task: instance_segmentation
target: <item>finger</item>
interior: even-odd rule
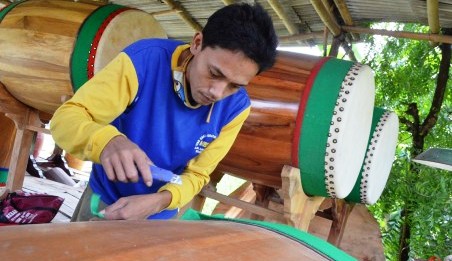
[[[114,174],[117,180],[121,181],[119,182],[123,182],[127,183],[128,181],[126,177],[125,172],[123,168],[123,163],[120,162],[122,161],[116,160],[112,162]]]
[[[133,161],[126,161],[128,162],[123,162],[123,166],[127,180],[133,182],[137,182],[138,180],[138,173],[137,168],[134,163]]]
[[[137,160],[136,165],[143,178],[144,183],[149,187],[151,187],[153,182],[151,173],[150,168],[150,164],[147,162],[151,161],[146,157],[142,158],[140,159],[142,160]]]
[[[107,176],[110,181],[115,181],[116,179],[115,173],[112,166],[110,161],[105,161],[101,163],[105,171]]]
[[[119,200],[112,204],[113,205],[108,206],[103,210],[105,219],[113,220],[118,219],[123,219],[119,211],[127,205],[127,202],[124,200],[119,199]]]

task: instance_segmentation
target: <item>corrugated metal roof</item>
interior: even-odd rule
[[[428,25],[427,5],[425,0],[342,0],[348,9],[355,26],[367,26],[369,22],[386,22],[417,23]],[[282,7],[288,19],[296,28],[299,34],[315,32],[319,33],[324,31],[325,25],[316,10],[311,3],[315,1],[328,2],[319,0],[279,0],[278,2]],[[180,0],[175,2],[181,6],[194,21],[204,26],[209,16],[216,10],[224,6],[226,1],[217,0],[213,1]],[[165,29],[169,37],[189,42],[195,30],[189,25],[182,20],[177,12],[169,14],[155,16]],[[159,12],[170,9],[164,0],[145,1],[141,0],[113,0],[114,3],[135,7],[151,13]],[[275,29],[280,37],[292,35],[286,27],[282,20],[272,7],[269,0],[245,1],[247,2],[256,2],[262,5],[270,14],[274,22]],[[452,0],[439,0],[439,21],[440,27],[448,28],[452,28]],[[343,24],[343,21],[336,6],[333,1],[329,1],[329,6],[332,13],[339,24]],[[319,43],[322,39],[315,40],[290,42],[291,45],[312,45],[314,42]],[[237,2],[246,2],[244,1],[234,1]]]
[[[182,19],[179,12],[184,12],[196,23],[203,27],[212,13],[230,2],[256,2],[262,5],[272,17],[276,31],[279,37],[285,37],[295,35],[314,33],[317,39],[299,40],[287,40],[286,45],[311,45],[322,42],[321,36],[326,26],[312,3],[323,3],[340,26],[345,24],[336,4],[338,2],[344,3],[350,14],[354,26],[368,27],[369,22],[387,22],[416,23],[428,25],[427,0],[326,0],[258,0],[252,1],[208,0],[112,0],[111,2],[140,9],[153,14],[166,31],[169,38],[177,39],[187,42],[191,41],[195,29]],[[452,28],[452,0],[438,0],[438,8],[439,24],[441,28]],[[284,23],[281,17],[272,6],[272,2],[280,5],[286,18],[296,30],[292,33]],[[173,12],[169,2],[177,5],[180,10]],[[92,0],[94,2],[105,2],[108,0]],[[0,0],[0,4],[7,1]],[[86,2],[90,0],[78,0]]]

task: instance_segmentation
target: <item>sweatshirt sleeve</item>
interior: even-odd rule
[[[133,102],[138,90],[138,78],[132,62],[126,53],[121,53],[115,58],[108,65],[87,82],[75,93],[73,97],[58,108],[51,120],[50,127],[52,135],[56,143],[62,148],[73,155],[82,159],[100,163],[100,155],[103,149],[112,138],[119,135],[123,135],[113,126],[109,124],[122,113]]]
[[[190,161],[181,176],[182,181],[182,185],[172,184],[167,184],[158,190],[161,191],[166,190],[171,192],[172,196],[172,201],[168,207],[168,209],[173,209],[182,207],[193,199],[194,196],[200,192],[203,187],[210,181],[210,175],[215,169],[218,164],[226,155],[232,146],[243,124],[250,112],[250,107],[248,107],[229,123],[223,127],[217,139],[208,145],[204,151],[195,158]]]

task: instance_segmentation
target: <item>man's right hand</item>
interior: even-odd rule
[[[101,153],[100,160],[109,180],[113,181],[130,182],[138,182],[138,174],[140,172],[147,187],[152,185],[152,178],[149,166],[153,163],[147,156],[144,151],[140,149],[137,145],[124,136],[117,136],[110,140]]]

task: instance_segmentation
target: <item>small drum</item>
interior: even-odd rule
[[[254,78],[247,88],[252,101],[251,112],[229,153],[219,165],[217,170],[244,178],[258,184],[279,188],[281,187],[281,172],[284,165],[290,165],[300,168],[303,189],[306,194],[342,198],[346,197],[352,189],[358,176],[365,153],[371,124],[375,92],[374,87],[374,78],[372,70],[367,66],[332,58],[325,58],[279,51],[276,64],[269,70]]]
[[[51,114],[85,82],[119,53],[123,48],[137,40],[150,37],[167,38],[164,30],[151,15],[143,11],[114,4],[110,4],[101,6],[77,2],[49,0],[50,1],[30,0],[26,1],[15,2],[3,8],[0,12],[0,74],[0,80],[11,94],[20,101],[34,108]]]
[[[366,155],[362,164],[361,171],[350,195],[346,197],[346,201],[368,204],[374,204],[380,197],[384,189],[389,176],[394,159],[396,149],[399,127],[398,116],[393,112],[387,111],[381,108],[374,108],[371,131],[368,143]]]
[[[305,233],[302,238],[307,242],[258,226],[224,221],[186,221],[170,220],[168,221],[105,221],[8,226],[2,228],[0,240],[0,252],[3,260],[98,260],[168,260],[241,260],[245,261],[252,260],[311,260],[315,261],[324,260],[356,260],[348,255],[331,245],[324,247],[318,246],[327,242]]]

